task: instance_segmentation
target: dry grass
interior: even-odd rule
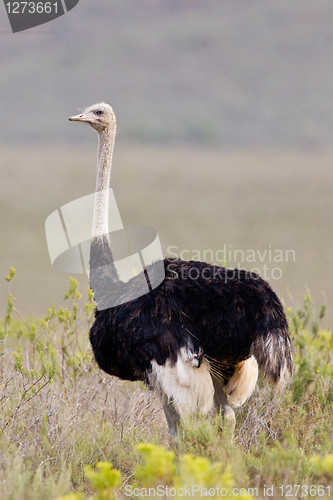
[[[141,383],[122,382],[101,372],[96,366],[87,342],[87,321],[83,315],[73,323],[67,320],[70,314],[67,309],[67,319],[58,322],[59,316],[33,325],[28,322],[10,320],[1,331],[2,349],[0,360],[0,420],[1,424],[0,443],[2,499],[49,499],[65,493],[71,487],[81,487],[83,479],[83,466],[103,460],[110,460],[121,468],[125,477],[129,476],[136,461],[135,443],[146,441],[168,443],[169,439],[165,419],[159,403],[150,391],[145,391]],[[52,355],[56,361],[56,370],[48,376],[48,368]],[[16,359],[22,352],[22,365],[18,365]],[[56,327],[51,325],[56,321]]]

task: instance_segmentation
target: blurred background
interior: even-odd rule
[[[112,104],[118,119],[118,132],[113,166],[112,183],[124,223],[128,225],[148,225],[158,229],[164,253],[187,251],[186,258],[209,249],[214,255],[226,245],[243,251],[294,250],[296,259],[288,262],[240,262],[241,267],[263,269],[264,265],[281,269],[281,278],[268,280],[286,304],[300,304],[308,286],[319,305],[325,293],[329,311],[326,322],[332,321],[333,277],[332,187],[333,183],[333,3],[329,0],[270,0],[209,0],[81,0],[76,8],[54,22],[16,34],[11,33],[4,6],[0,6],[0,315],[5,311],[7,288],[5,279],[12,265],[18,271],[12,286],[16,307],[24,314],[44,314],[52,302],[60,303],[67,289],[68,276],[59,274],[51,268],[44,233],[45,217],[63,204],[95,191],[97,135],[89,126],[67,122],[67,117],[77,113],[77,108],[103,100]],[[84,295],[88,282],[78,275]],[[239,262],[227,260],[227,266],[235,267]]]

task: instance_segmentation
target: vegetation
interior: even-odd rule
[[[333,398],[333,331],[321,329],[321,322],[325,315],[324,305],[317,314],[310,294],[305,295],[303,308],[288,308],[294,351],[295,371],[292,383],[284,395],[277,395],[262,381],[255,394],[245,407],[238,411],[236,432],[233,438],[222,427],[221,415],[189,419],[184,424],[175,443],[170,441],[165,420],[158,401],[138,383],[122,382],[106,375],[95,366],[89,346],[87,332],[93,318],[94,303],[90,291],[84,306],[76,280],[72,279],[62,307],[57,310],[53,304],[43,319],[24,319],[16,308],[10,286],[16,272],[12,268],[7,278],[8,286],[7,308],[0,330],[0,465],[1,498],[5,500],[82,499],[142,498],[148,495],[181,497],[185,487],[189,488],[193,498],[201,498],[206,491],[213,499],[224,495],[259,498],[286,496],[328,498],[333,486],[333,435],[332,420]]]

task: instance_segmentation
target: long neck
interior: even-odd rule
[[[97,172],[94,211],[93,216],[92,237],[100,236],[109,232],[108,220],[109,204],[109,189],[111,173],[112,159],[115,139],[116,127],[104,129],[99,135],[97,165]]]
[[[120,291],[121,286],[110,246],[108,222],[109,202],[109,188],[111,173],[112,158],[115,138],[116,127],[107,129],[99,134],[97,166],[97,173],[95,199],[93,218],[92,237],[90,247],[90,263],[89,276],[90,286],[94,293],[94,296],[98,310],[102,310],[113,306],[117,297],[122,292]]]

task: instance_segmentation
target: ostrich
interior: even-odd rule
[[[287,382],[292,372],[292,354],[287,322],[281,303],[269,284],[257,275],[243,270],[227,269],[202,262],[166,258],[164,262],[165,278],[159,286],[142,296],[113,307],[95,311],[95,320],[90,331],[90,340],[97,364],[104,371],[125,380],[140,380],[159,394],[171,435],[176,435],[180,418],[191,412],[206,414],[215,408],[233,428],[235,424],[235,416],[232,406],[237,407],[243,405],[253,392],[257,381],[259,367],[267,378],[281,390]],[[90,255],[90,269],[95,267],[103,273],[103,264],[107,261],[108,277],[102,276],[97,272],[90,276],[90,285],[96,297],[99,292],[99,279],[109,280],[110,286],[121,286],[113,260],[108,238],[108,196],[113,152],[116,130],[116,120],[112,107],[104,102],[87,107],[81,114],[68,118],[72,121],[86,122],[99,133],[96,189]],[[135,288],[135,277],[126,286]]]

